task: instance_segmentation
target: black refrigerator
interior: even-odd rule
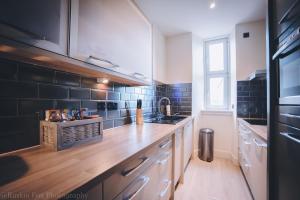
[[[269,138],[268,161],[268,200],[300,200],[300,0],[268,0],[267,33],[267,53],[268,57],[267,61],[268,75],[268,134]]]

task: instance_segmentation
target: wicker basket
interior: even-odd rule
[[[58,122],[40,121],[40,144],[45,147],[58,151],[65,149],[85,143],[93,141],[102,139],[103,131],[103,122],[101,117],[97,118],[74,121],[62,122]]]

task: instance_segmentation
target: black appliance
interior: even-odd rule
[[[268,30],[269,60],[268,71],[269,75],[268,86],[268,110],[269,128],[268,171],[268,200],[300,200],[300,106],[300,0],[268,0]]]

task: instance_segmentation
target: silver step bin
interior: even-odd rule
[[[206,128],[202,128],[204,129],[200,129],[199,141],[198,148],[199,146],[198,156],[201,160],[209,162],[213,161],[213,155],[214,137],[214,132],[212,129]]]

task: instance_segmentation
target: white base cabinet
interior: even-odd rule
[[[179,180],[181,175],[182,175],[182,160],[183,156],[182,155],[183,151],[182,142],[182,136],[183,132],[182,128],[180,128],[175,131],[175,156],[174,173],[174,186],[175,184],[175,187]]]
[[[188,162],[192,155],[193,149],[193,126],[192,121],[189,121],[184,127],[184,157],[183,155],[184,163],[184,169],[186,169]]]
[[[267,198],[267,143],[253,132],[247,126],[241,122],[239,122],[239,162],[247,181],[255,200],[266,200]]]

